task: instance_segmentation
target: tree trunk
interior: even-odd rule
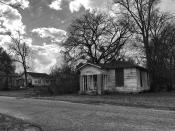
[[[151,51],[150,50],[148,38],[143,38],[145,51],[146,59],[146,66],[149,71],[151,71],[152,66],[151,65],[151,57],[152,59],[151,55]]]
[[[26,89],[28,84],[27,79],[27,71],[25,63],[24,63],[23,67],[24,65],[24,72],[25,80],[24,85]]]
[[[172,88],[175,89],[175,57],[172,56],[171,70],[172,70],[171,74]]]
[[[153,90],[155,89],[152,89],[156,87],[152,86],[150,85],[154,85],[154,80],[155,76],[154,71],[155,73],[153,66],[152,68],[153,64],[152,66],[152,60],[150,48],[149,43],[148,37],[143,37],[145,51],[146,59],[146,66],[148,70],[149,74],[150,87],[152,91]]]

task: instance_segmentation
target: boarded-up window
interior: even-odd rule
[[[116,81],[116,85],[117,87],[124,86],[124,69],[116,69],[115,72]]]
[[[140,70],[140,84],[141,88],[143,85],[142,76],[142,72]]]

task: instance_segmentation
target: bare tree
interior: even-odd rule
[[[170,19],[171,18],[170,15],[163,13],[158,12],[156,13],[155,13],[152,20],[150,26],[151,24],[150,29],[150,39],[151,37],[150,44],[150,53],[152,62],[152,66],[155,66],[153,62],[155,62],[155,61],[159,63],[160,63],[164,64],[160,66],[162,66],[166,64],[165,60],[163,59],[168,59],[164,57],[168,56],[166,54],[168,50],[169,49],[165,50],[165,48],[164,50],[165,46],[168,46],[168,44],[164,44],[164,41],[167,36],[167,32],[168,33],[166,28],[168,27]]]
[[[28,45],[24,42],[23,43],[23,39],[24,39],[19,31],[17,33],[18,36],[16,37],[12,36],[10,32],[9,35],[10,36],[12,40],[12,44],[10,46],[10,50],[14,53],[16,57],[15,56],[15,61],[18,62],[23,66],[25,79],[25,86],[27,86],[27,68],[28,70],[27,61],[27,57],[29,56],[30,50]]]
[[[135,33],[136,33],[142,36],[142,43],[143,41],[146,57],[148,70],[149,69],[151,68],[151,57],[149,41],[150,36],[150,32],[151,22],[153,18],[154,14],[156,11],[156,7],[157,3],[161,0],[114,0],[115,3],[119,5],[120,5],[122,13],[125,17],[126,18],[131,22],[129,23],[135,24]]]
[[[100,13],[96,11],[92,11],[94,12],[87,12],[82,16],[81,17],[74,20],[68,29],[68,37],[67,39],[62,45],[65,49],[66,58],[69,58],[70,61],[79,61],[83,60],[92,62],[93,63],[106,63],[118,57],[123,46],[131,35],[130,33],[129,35],[129,28],[130,28],[128,24],[125,20],[121,19],[120,20],[116,20],[109,16],[103,13]]]
[[[159,85],[163,85],[174,87],[174,70],[175,62],[174,64],[175,57],[175,53],[174,55],[175,49],[175,27],[174,20],[172,15],[167,13],[162,13],[158,12],[156,13],[155,13],[153,18],[151,22],[151,30],[150,28],[151,35],[150,33],[151,39],[150,43],[152,66],[153,70],[152,71],[153,79],[153,83],[157,83]],[[161,83],[160,81],[164,82],[160,78],[164,79],[165,83]],[[170,85],[172,82],[172,86]]]
[[[174,82],[175,76],[175,24],[172,20],[170,23],[169,21],[162,31],[158,41],[161,43],[158,47],[155,47],[159,49],[159,48],[163,50],[158,50],[160,51],[158,56],[160,56],[159,59],[160,59],[164,62],[163,63],[169,71],[169,74],[167,75],[168,77],[170,73],[171,75],[172,76],[168,78],[171,78],[172,86],[174,89],[175,87],[175,80]]]

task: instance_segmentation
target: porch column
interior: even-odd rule
[[[83,86],[83,76],[80,75],[79,83],[80,85],[80,93],[84,91]]]
[[[101,75],[97,75],[97,92],[100,96],[102,93],[102,75],[100,74]]]

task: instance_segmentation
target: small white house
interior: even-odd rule
[[[48,86],[52,83],[51,82],[49,75],[45,73],[41,73],[31,72],[27,72],[27,76],[28,86],[40,87],[41,86]],[[22,83],[24,84],[25,77],[23,72],[21,79],[22,78],[21,80],[24,81]]]
[[[121,61],[118,61],[114,62],[106,64],[101,64],[97,65],[95,64],[87,63],[83,65],[79,68],[80,74],[80,93],[88,93],[95,92],[98,94],[102,94],[103,91],[120,92],[129,92],[127,93],[134,92],[140,92],[151,89],[150,88],[149,83],[149,78],[148,71],[144,68],[140,66],[126,62]]]

